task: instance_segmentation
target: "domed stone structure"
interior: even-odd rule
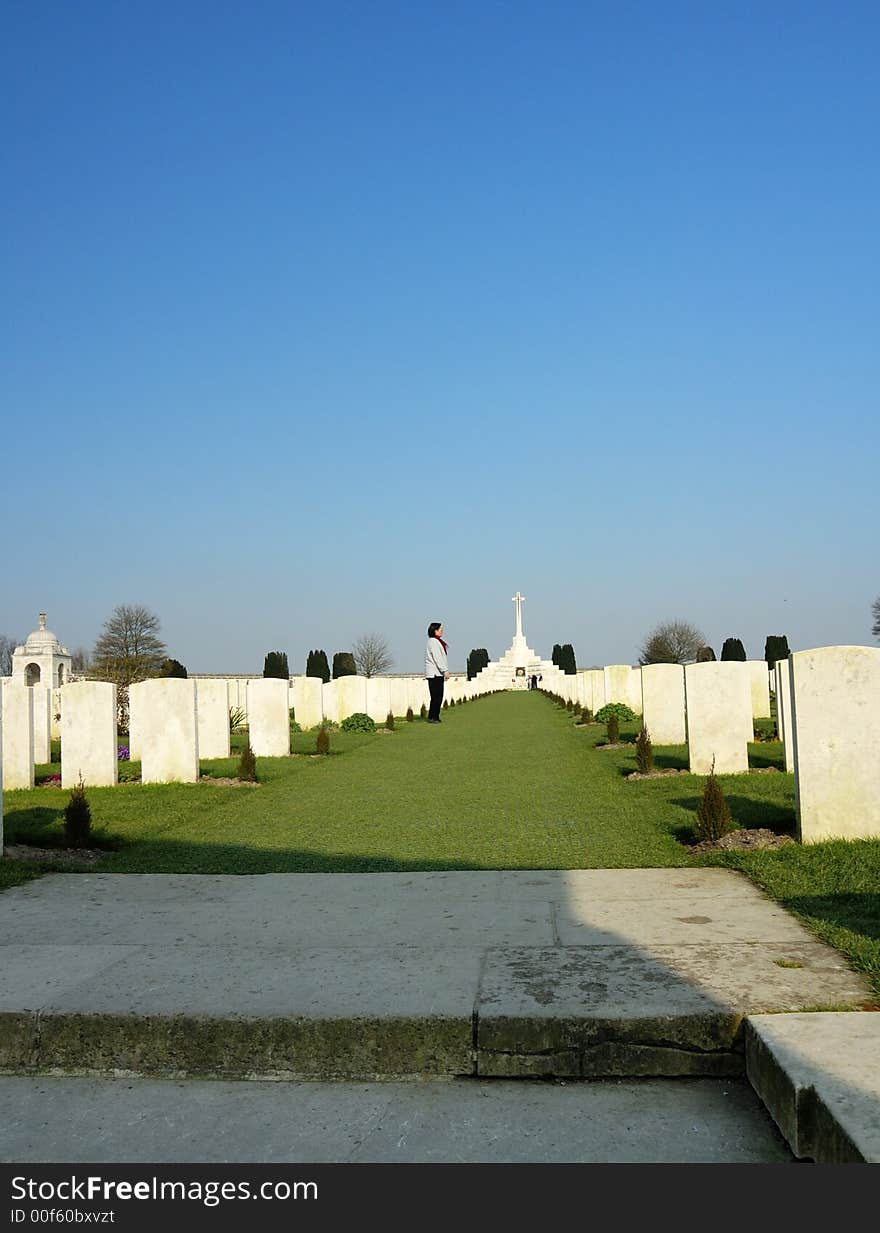
[[[67,648],[61,645],[56,635],[46,628],[46,613],[39,613],[39,628],[30,634],[23,645],[15,648],[12,659],[12,681],[30,686],[40,685],[47,688],[56,688],[70,681],[71,657]]]

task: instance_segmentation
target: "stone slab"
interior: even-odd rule
[[[880,1162],[880,1013],[843,1013],[767,1015],[749,1017],[746,1027],[746,1060],[748,1077],[796,1155],[823,1163]]]
[[[142,763],[142,779],[143,783],[197,782],[199,777],[196,687],[194,680],[171,678],[151,679],[131,685],[129,689],[130,707],[130,734]]]
[[[678,664],[652,664],[641,668],[642,713],[644,726],[648,729],[653,745],[677,745],[686,743],[684,669]]]
[[[863,646],[833,646],[793,653],[789,659],[790,689],[790,728],[792,736],[795,783],[795,806],[800,841],[811,843],[833,839],[880,838],[880,765],[876,754],[880,741],[880,649]]]
[[[262,678],[247,682],[247,707],[250,745],[256,757],[287,757],[290,752],[289,687],[288,681],[278,678]]]
[[[81,781],[88,787],[115,786],[118,780],[117,705],[117,688],[115,684],[95,681],[83,681],[63,685],[61,771],[63,788],[71,788]]]
[[[728,869],[684,869],[265,875],[260,876],[55,874],[0,894],[0,1010],[10,1043],[5,1065],[44,1070],[322,1078],[470,1074],[511,1075],[722,1075],[743,1070],[740,1029],[744,1014],[865,1004],[867,984],[745,879]]]
[[[230,754],[230,724],[227,681],[221,678],[195,678],[197,710],[198,750],[200,759],[213,759],[228,758]]]
[[[50,688],[41,685],[31,686],[33,711],[34,747],[34,758],[35,764],[42,765],[51,762],[52,691]]]
[[[718,775],[748,772],[748,744],[753,738],[752,705],[748,665],[738,661],[691,663],[685,666],[685,681],[689,766],[691,774],[708,775],[713,768]]]
[[[742,1019],[748,1014],[847,1004],[859,1007],[868,1000],[866,982],[848,969],[840,957],[819,942],[781,944],[660,946],[595,946],[498,950],[487,955],[480,984],[477,1045],[479,1075],[628,1075],[729,1074],[742,1072]]]
[[[280,1163],[790,1163],[792,1156],[747,1083],[741,1080],[661,1080],[552,1084],[488,1081],[247,1083],[239,1082],[8,1076],[0,1079],[0,1159],[10,1163]]]
[[[33,690],[27,686],[6,681],[2,687],[2,781],[4,791],[34,788],[34,753]]]

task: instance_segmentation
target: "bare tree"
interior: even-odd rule
[[[90,665],[90,653],[87,648],[80,646],[73,651],[71,658],[71,671],[78,675],[83,675],[88,672]]]
[[[696,660],[698,650],[706,643],[705,636],[698,628],[686,621],[678,619],[659,623],[646,638],[640,653],[639,662],[643,665],[662,663],[684,664]]]
[[[880,595],[873,601],[872,608],[873,623],[872,630],[873,635],[880,643]]]
[[[386,640],[380,634],[372,633],[358,638],[353,645],[352,652],[359,674],[368,677],[372,677],[388,670],[394,663]]]
[[[158,636],[160,625],[159,618],[141,605],[120,605],[115,608],[111,616],[106,622],[94,648],[92,667],[94,676],[126,686],[131,683],[162,674],[162,667],[167,648]]]
[[[15,647],[21,644],[21,641],[4,635],[0,635],[0,676],[10,676],[12,673],[12,658]]]

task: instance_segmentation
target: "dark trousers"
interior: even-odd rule
[[[444,679],[441,675],[427,678],[430,696],[430,703],[428,715],[429,719],[439,719],[443,700],[444,688]]]

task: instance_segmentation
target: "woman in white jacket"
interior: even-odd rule
[[[426,651],[426,662],[425,673],[430,695],[430,704],[427,722],[434,723],[441,723],[440,712],[442,706],[445,680],[449,677],[448,668],[447,645],[442,636],[442,623],[432,622],[428,627],[428,637]]]

